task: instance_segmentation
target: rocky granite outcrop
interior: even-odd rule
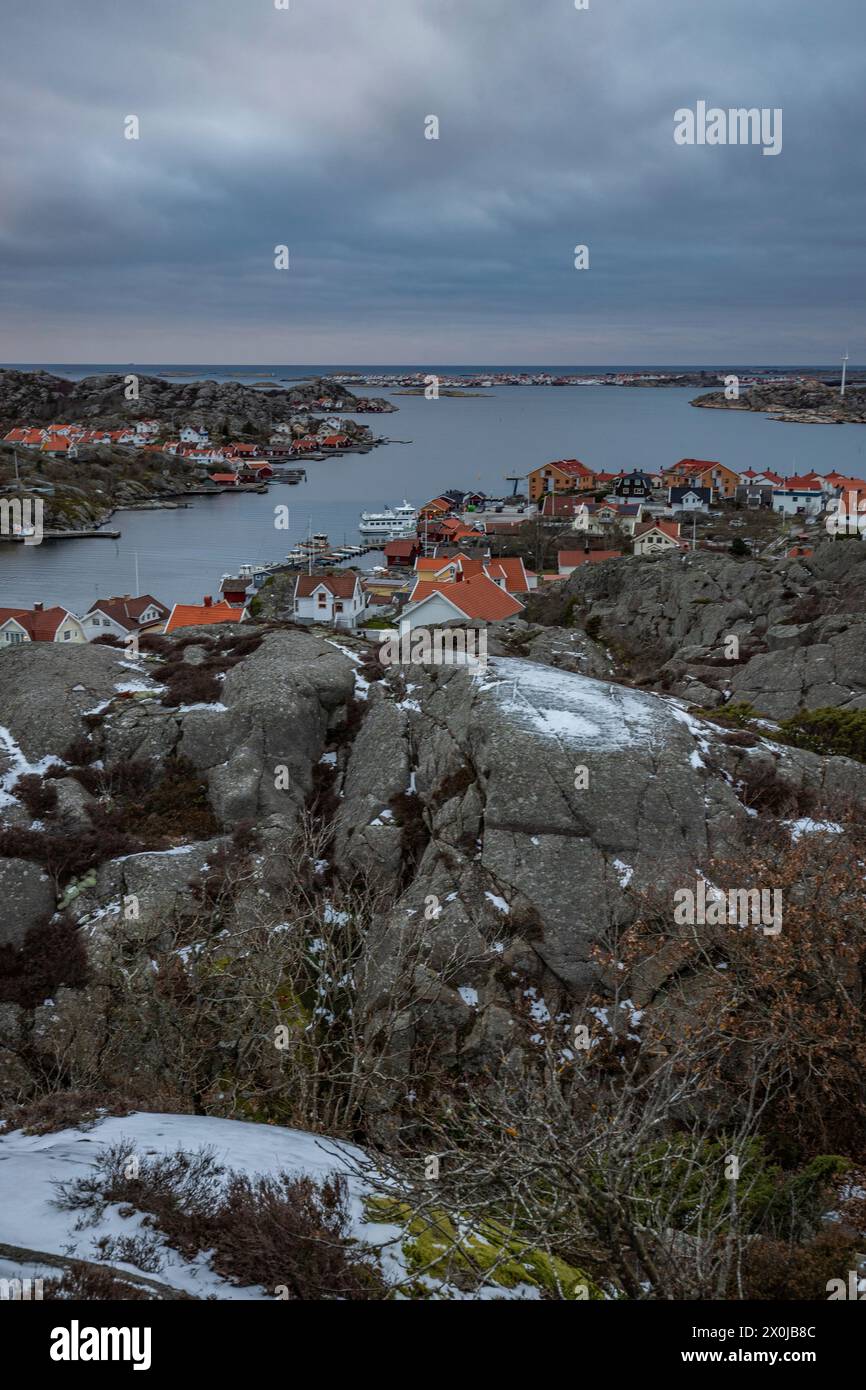
[[[759,713],[781,720],[800,709],[830,705],[855,709],[866,706],[866,617],[866,547],[854,540],[822,544],[812,556],[788,560],[739,559],[728,555],[700,551],[653,560],[630,558],[580,568],[554,593],[540,595],[530,603],[529,617],[552,624],[558,640],[563,620],[591,629],[597,644],[604,646],[618,673],[701,706],[717,706],[729,699],[751,702]]]
[[[776,382],[743,387],[737,399],[728,399],[723,391],[710,392],[692,400],[691,404],[696,407],[746,411],[765,413],[778,420],[800,423],[866,423],[866,387],[861,383],[849,385],[843,398],[838,386],[831,386],[815,377],[803,380]]]
[[[356,971],[357,1007],[369,1040],[399,1006],[388,1061],[391,1075],[376,1082],[383,1112],[391,1106],[419,1056],[444,1068],[514,1065],[535,1019],[568,1017],[599,977],[595,948],[635,911],[635,895],[668,880],[687,881],[712,861],[735,854],[754,825],[756,795],[772,786],[777,817],[864,802],[866,766],[843,758],[823,758],[751,735],[737,738],[689,713],[685,701],[575,671],[581,663],[602,671],[609,660],[599,642],[525,623],[496,639],[545,654],[546,662],[494,653],[485,668],[362,665],[363,647],[290,627],[206,629],[132,665],[112,647],[23,647],[0,656],[0,705],[5,711],[2,825],[41,824],[14,789],[18,778],[51,770],[68,787],[48,823],[86,825],[92,793],[72,776],[72,762],[120,775],[143,764],[180,769],[205,787],[208,809],[189,804],[189,834],[181,817],[168,842],[105,854],[74,882],[51,882],[38,863],[11,855],[0,861],[0,886],[5,914],[0,946],[62,907],[94,944],[111,931],[129,897],[143,925],[201,901],[202,884],[243,822],[256,829],[255,874],[233,919],[242,932],[280,870],[289,832],[303,813],[327,819],[328,863],[316,867],[349,890],[363,880],[381,895]],[[699,636],[711,651],[723,631],[722,614],[748,637],[750,610],[766,577],[761,567],[709,556],[703,564],[649,567],[640,591],[657,638],[672,646]],[[862,650],[827,618],[807,651],[829,650],[803,665],[807,690],[846,691],[839,681],[866,680]],[[769,580],[771,620],[761,628],[771,663],[793,650],[774,634],[786,610],[781,584],[859,583],[833,559],[831,581],[820,567]],[[167,705],[166,674],[180,659],[195,671],[225,652],[219,699]],[[609,581],[594,566],[587,576],[595,610],[637,622],[625,561]],[[781,678],[755,657],[743,666],[738,696],[766,694]],[[696,632],[682,625],[684,593],[713,599],[697,606]],[[332,805],[315,799],[325,773]]]
[[[137,418],[156,418],[168,428],[192,425],[236,434],[263,431],[294,414],[311,410],[313,402],[325,396],[337,410],[351,410],[359,399],[347,389],[321,379],[312,379],[286,387],[266,390],[232,381],[196,380],[180,382],[137,374],[138,400],[126,399],[126,375],[105,374],[72,381],[43,371],[29,372],[0,368],[0,426],[47,423],[59,420],[90,424],[119,425]],[[396,408],[383,399],[375,403],[385,412]],[[361,428],[346,420],[346,432]]]

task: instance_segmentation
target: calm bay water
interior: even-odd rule
[[[356,541],[359,512],[407,500],[418,505],[446,487],[478,488],[497,495],[512,489],[505,475],[522,474],[551,459],[575,456],[594,469],[661,468],[683,457],[713,458],[736,468],[771,468],[783,474],[835,470],[866,478],[866,427],[787,425],[746,413],[692,409],[693,389],[589,387],[496,387],[479,397],[428,400],[375,391],[360,394],[387,394],[400,409],[394,415],[358,417],[379,433],[408,443],[392,443],[365,454],[307,463],[307,481],[297,486],[272,485],[268,494],[193,499],[191,507],[176,511],[118,512],[108,525],[123,532],[119,541],[105,539],[45,543],[38,547],[0,545],[0,606],[59,603],[83,612],[96,596],[134,592],[137,555],[141,589],[167,602],[199,602],[204,594],[218,595],[221,576],[245,561],[280,560],[309,529],[327,532],[333,544]],[[316,368],[207,368],[184,375],[248,379],[272,370],[276,378],[316,374]],[[290,529],[276,530],[273,510],[281,504],[290,507]],[[56,368],[69,376],[110,368]]]

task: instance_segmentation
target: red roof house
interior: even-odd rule
[[[235,606],[223,601],[214,604],[211,597],[205,597],[201,605],[174,604],[164,630],[166,634],[183,628],[208,625],[227,622],[241,622],[245,615],[243,607]]]

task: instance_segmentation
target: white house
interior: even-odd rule
[[[122,639],[166,621],[169,616],[169,609],[150,595],[135,597],[127,596],[96,600],[81,620],[86,639],[91,642],[102,636],[111,636]]]
[[[458,571],[455,580],[435,580],[419,579],[414,587],[409,601],[401,613],[401,622],[407,622],[411,631],[417,627],[440,627],[449,623],[473,621],[487,624],[518,615],[523,609],[523,603],[486,572],[474,574],[467,578],[461,578],[462,571]]]
[[[834,490],[828,482],[816,474],[810,474],[805,476],[786,479],[782,487],[772,489],[772,508],[775,512],[787,515],[817,515],[826,508],[828,498],[833,495]]]
[[[638,525],[635,531],[633,549],[634,555],[659,555],[674,550],[688,549],[688,543],[680,538],[680,522],[660,521]]]
[[[668,492],[668,504],[672,512],[704,513],[710,511],[713,495],[713,488],[694,485],[672,486]]]
[[[352,629],[362,623],[366,610],[366,596],[361,587],[359,576],[353,570],[323,575],[300,575],[296,582],[293,607],[295,620],[299,622],[316,622]]]
[[[200,429],[193,426],[188,426],[181,429],[179,436],[180,442],[184,443],[200,445],[205,445],[210,442],[209,431],[203,428]]]

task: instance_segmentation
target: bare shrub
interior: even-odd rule
[[[12,794],[25,805],[33,819],[42,819],[53,814],[57,807],[58,796],[56,788],[49,779],[47,783],[39,774],[26,774],[18,779],[12,789]]]
[[[190,1154],[180,1150],[156,1157],[145,1156],[131,1171],[132,1143],[123,1140],[103,1152],[93,1169],[83,1177],[57,1184],[56,1206],[79,1213],[79,1228],[101,1217],[109,1204],[144,1213],[152,1234],[100,1239],[96,1246],[100,1257],[128,1261],[147,1271],[160,1272],[166,1244],[191,1260],[207,1250],[213,1270],[237,1285],[259,1285],[287,1300],[368,1300],[385,1298],[386,1288],[371,1254],[351,1239],[347,1184],[343,1175],[334,1174],[320,1182],[304,1175],[249,1176],[224,1170],[207,1148]]]
[[[78,927],[64,914],[29,929],[20,945],[3,944],[0,948],[0,1002],[17,1004],[24,1008],[34,1008],[52,995],[61,984],[75,989],[83,986],[88,978],[87,958]]]
[[[848,1270],[858,1270],[860,1259],[859,1252],[862,1242],[852,1234],[831,1229],[822,1232],[804,1244],[762,1238],[750,1243],[744,1254],[743,1265],[743,1288],[746,1299],[781,1301],[827,1300],[829,1281],[840,1278],[846,1283]]]

